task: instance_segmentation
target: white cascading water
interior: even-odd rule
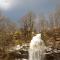
[[[29,60],[44,60],[45,55],[44,55],[46,47],[42,39],[41,38],[41,34],[37,34],[37,35],[33,37],[30,43],[29,54]]]

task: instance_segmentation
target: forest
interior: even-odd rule
[[[59,47],[60,49],[59,43],[60,45],[60,38],[59,36],[56,40],[56,35],[57,33],[60,37],[60,9],[57,9],[52,13],[53,12],[49,13],[49,14],[47,18],[46,17],[44,14],[37,15],[33,12],[27,12],[24,16],[20,17],[22,18],[16,21],[18,22],[15,22],[8,17],[3,15],[2,11],[1,13],[0,11],[0,54],[1,56],[7,53],[7,50],[12,47],[17,45],[21,45],[27,43],[29,43],[34,35],[38,33],[42,33],[42,39],[45,41],[46,45],[53,47],[53,48],[58,48]],[[54,42],[57,40],[58,40],[58,42]],[[55,43],[57,45],[54,47]]]

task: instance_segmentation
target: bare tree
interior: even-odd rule
[[[39,17],[39,27],[40,25],[39,29],[40,27],[40,33],[43,29],[44,30],[48,28],[48,22],[45,17],[46,16],[42,15]]]
[[[12,46],[14,42],[13,39],[13,34],[16,30],[16,24],[10,21],[7,17],[3,16],[1,16],[0,23],[0,48],[4,48],[2,49],[4,50],[12,44]],[[12,33],[12,34],[11,35],[11,33]]]
[[[28,14],[23,17],[22,18],[22,24],[23,26],[22,27],[24,31],[23,33],[24,35],[25,41],[31,40],[32,34],[33,31],[34,33],[34,17],[35,15],[31,12],[28,13]]]
[[[60,26],[60,9],[56,9],[53,13],[50,14],[49,18],[51,29],[52,27],[55,28],[53,27],[59,28]]]

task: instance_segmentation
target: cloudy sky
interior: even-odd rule
[[[60,4],[60,0],[0,0],[0,9],[3,10],[4,14],[12,19],[14,19],[15,20],[20,18],[26,14],[27,12],[32,11],[38,14],[41,13],[47,14],[48,13],[52,11],[54,11],[54,10],[57,6],[58,5]]]

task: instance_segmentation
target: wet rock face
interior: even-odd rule
[[[48,60],[60,60],[60,55],[58,54],[56,55],[46,55],[45,59]]]
[[[23,58],[28,60],[29,59],[29,55],[28,50],[27,50],[21,49],[23,50],[19,50],[17,51],[11,52],[7,55],[8,57],[9,58],[5,60],[12,60],[19,59],[23,59]],[[48,52],[45,53],[45,59],[43,60],[60,60],[60,50],[55,49],[53,50],[50,49],[46,51]]]
[[[21,50],[23,51],[18,52],[14,52],[9,54],[11,57],[18,58],[23,58],[28,59],[28,54],[27,53],[29,52],[25,51]]]
[[[45,55],[45,60],[60,60],[60,52],[51,52],[53,53],[49,53]]]
[[[21,59],[28,59],[29,57],[28,50],[28,46],[27,45],[23,45],[22,47],[21,45],[21,48],[17,50],[11,51],[8,53],[8,60],[11,59],[9,60]]]

